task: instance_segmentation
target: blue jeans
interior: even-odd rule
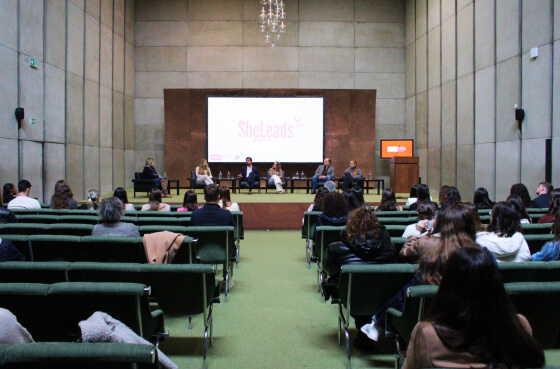
[[[312,189],[314,193],[317,190],[319,178],[317,177],[320,177],[316,175],[312,177]],[[330,176],[327,175],[326,178],[321,180],[321,183],[324,183],[331,180]]]
[[[158,178],[154,179],[156,187],[158,187],[158,188],[162,186],[160,184],[163,179],[168,179],[163,177],[162,178]]]

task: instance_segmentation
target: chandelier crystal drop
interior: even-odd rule
[[[258,17],[261,23],[259,27],[261,32],[265,34],[265,43],[274,47],[275,41],[280,39],[281,35],[286,32],[285,15],[286,17],[284,0],[258,0],[262,6],[261,11]]]

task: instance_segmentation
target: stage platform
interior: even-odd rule
[[[296,190],[294,193],[278,194],[274,191],[270,191],[267,193],[262,189],[260,194],[255,190],[253,194],[249,195],[245,189],[242,193],[232,194],[232,201],[237,202],[244,213],[244,228],[250,230],[288,230],[301,229],[303,214],[314,200],[314,195],[306,193],[305,189]],[[148,197],[143,193],[138,193],[135,198],[131,187],[127,189],[129,201],[135,204],[144,204],[148,202]],[[171,204],[182,204],[183,199],[185,192],[189,189],[180,189],[178,196],[176,190],[172,190],[172,198],[165,198],[164,202]],[[376,191],[370,191],[370,194],[365,195],[366,202],[370,205],[378,205],[382,196],[371,193]],[[196,191],[198,195],[198,201],[200,205],[204,204],[203,192],[200,189]],[[409,194],[396,194],[402,198],[398,200],[400,205],[404,205]],[[112,193],[102,195],[102,199],[112,195]]]

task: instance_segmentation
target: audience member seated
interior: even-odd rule
[[[448,186],[444,194],[443,199],[440,203],[440,208],[441,210],[445,210],[448,206],[458,204],[462,203],[461,202],[461,196],[458,189],[456,187],[452,186]]]
[[[252,158],[247,156],[246,161],[246,166],[242,167],[237,175],[241,182],[246,182],[248,186],[249,190],[249,194],[251,194],[254,187],[255,182],[259,181],[259,175],[258,170],[252,163]]]
[[[316,226],[341,226],[346,225],[348,218],[347,205],[346,201],[344,197],[341,193],[335,192],[330,192],[325,194],[322,201],[322,208],[323,212],[317,218]]]
[[[506,200],[508,202],[513,205],[519,216],[520,220],[520,224],[531,224],[532,222],[532,218],[530,217],[522,200],[518,195],[513,194],[509,196],[508,196]]]
[[[62,179],[56,182],[55,186],[54,193],[51,198],[50,205],[50,209],[76,209],[78,205],[76,201],[73,198],[73,193],[69,186],[68,182]]]
[[[549,209],[546,214],[545,214],[539,219],[538,223],[542,224],[545,223],[552,223],[559,218],[560,206],[560,187],[551,191],[550,196],[551,200],[550,204]]]
[[[550,195],[553,190],[552,184],[548,182],[540,182],[540,183],[536,191],[537,197],[532,200],[530,207],[533,208],[548,208],[550,205]]]
[[[18,344],[33,343],[34,341],[31,335],[18,321],[16,316],[8,310],[0,307],[0,327],[3,327],[0,331],[0,344],[7,344],[11,345]]]
[[[129,202],[127,193],[125,189],[121,187],[117,187],[114,191],[114,192],[113,196],[119,199],[124,205],[124,210],[127,211],[134,211],[136,210],[133,204]]]
[[[322,211],[322,201],[325,194],[329,192],[328,188],[322,187],[317,190],[317,191],[315,195],[314,202],[308,207],[307,211]],[[304,223],[305,219],[306,218],[302,218],[302,224]]]
[[[402,207],[397,204],[395,194],[391,188],[387,188],[382,191],[382,196],[380,204],[375,208],[375,211],[403,211]]]
[[[12,200],[16,197],[18,191],[17,190],[16,186],[12,183],[7,183],[3,185],[3,194],[2,199],[5,206]]]
[[[281,164],[277,161],[275,161],[269,171],[269,183],[273,183],[275,185],[276,189],[279,194],[284,194],[285,192],[282,186],[283,186],[282,180],[283,174],[283,172],[281,168]]]
[[[371,340],[377,341],[379,337],[379,332],[383,332],[385,327],[385,319],[386,313],[389,308],[394,308],[402,311],[404,305],[404,301],[408,287],[423,284],[439,285],[441,281],[442,273],[444,267],[450,255],[455,251],[462,248],[472,247],[479,248],[476,242],[477,233],[476,224],[471,212],[464,205],[451,205],[438,215],[436,225],[440,231],[440,240],[437,246],[426,252],[421,259],[417,274],[413,278],[410,282],[406,285],[377,312],[372,318],[372,323],[363,325],[361,329]]]
[[[233,211],[240,211],[240,208],[238,204],[231,201],[231,196],[230,192],[229,187],[225,186],[219,186],[220,198],[218,205],[219,204],[221,208],[226,210]]]
[[[233,217],[230,211],[222,209],[219,204],[220,196],[220,191],[217,185],[212,184],[206,186],[204,189],[204,197],[206,204],[201,208],[192,212],[191,219],[192,226],[235,226]]]
[[[94,189],[90,189],[87,194],[88,198],[86,204],[82,204],[79,208],[79,209],[84,210],[97,210],[99,206],[98,203],[100,194],[98,190]]]
[[[352,187],[358,186],[360,182],[363,178],[363,174],[361,170],[358,166],[357,160],[353,159],[350,162],[350,166],[343,172],[341,188],[344,190],[354,188]]]
[[[0,190],[0,224],[11,223],[17,223],[18,221],[13,212],[10,210],[4,207],[3,198],[1,191],[3,190]]]
[[[331,180],[324,183],[324,187],[330,192],[332,192],[336,191],[337,187],[335,182]]]
[[[551,261],[560,260],[560,217],[557,217],[553,225],[553,232],[555,236],[554,240],[546,243],[541,249],[540,251],[532,255],[531,258],[534,261]]]
[[[318,187],[318,182],[327,182],[335,178],[335,171],[331,164],[331,159],[327,157],[324,160],[324,165],[319,165],[312,179],[312,193],[315,193]]]
[[[528,191],[525,185],[521,183],[518,183],[511,186],[510,191],[510,195],[516,195],[520,197],[522,201],[524,206],[527,208],[531,207],[532,200],[531,199]]]
[[[19,252],[19,250],[13,245],[11,241],[4,239],[0,238],[0,262],[9,261],[25,261],[25,256]]]
[[[168,192],[168,179],[158,174],[155,168],[155,160],[151,157],[146,159],[145,165],[143,169],[142,175],[142,179],[154,179],[156,187],[161,187],[162,191],[163,197],[172,197]]]
[[[410,204],[409,209],[410,210],[417,210],[418,207],[420,203],[425,202],[431,202],[432,200],[429,187],[425,184],[418,184],[416,188],[417,199],[414,203]],[[437,210],[437,206],[436,204],[436,208]]]
[[[417,190],[418,184],[414,184],[416,185],[411,186],[411,188],[409,196],[405,205],[405,206],[409,206],[417,201]]]
[[[438,203],[438,210],[441,206],[441,205],[447,202],[446,198],[447,194],[447,191],[450,186],[446,185],[442,185],[439,191],[437,205]]]
[[[499,262],[504,261],[509,261],[518,262],[531,260],[531,254],[527,243],[521,232],[519,232],[520,226],[520,221],[518,212],[512,204],[508,202],[499,202],[492,209],[491,219],[486,232],[482,232],[477,239],[477,243],[481,246],[486,248],[493,253],[495,257]]]
[[[124,205],[121,200],[114,196],[111,196],[103,200],[99,209],[99,214],[100,224],[95,225],[92,232],[92,235],[97,236],[113,236],[136,237],[140,237],[139,231],[135,225],[131,223],[119,222],[124,214]]]
[[[184,212],[193,211],[199,209],[199,208],[197,204],[197,195],[195,191],[189,190],[185,193],[183,201],[183,206],[177,209],[177,212]]]
[[[369,208],[365,202],[363,194],[363,190],[359,187],[354,187],[351,189],[347,189],[342,192],[347,202],[347,209],[349,214],[354,210],[358,208]]]
[[[477,189],[474,191],[473,202],[477,209],[492,209],[495,203],[494,202],[490,200],[488,192],[485,188],[481,187]]]
[[[151,191],[149,199],[149,203],[143,205],[140,211],[165,211],[170,212],[171,210],[169,204],[163,203],[162,200],[162,193],[159,189],[155,188]]]
[[[195,168],[196,180],[197,183],[203,183],[206,185],[213,184],[214,182],[212,179],[212,174],[206,159],[201,159],[201,163]]]
[[[465,248],[456,251],[450,256],[446,264],[438,291],[425,317],[417,324],[412,333],[403,369],[416,369],[437,367],[452,368],[531,368],[543,367],[545,361],[543,349],[533,337],[530,325],[525,317],[516,313],[516,309],[508,297],[498,270],[492,257],[482,250],[475,248]]]
[[[12,199],[8,204],[8,209],[40,209],[41,207],[40,203],[35,199],[28,197],[32,186],[30,182],[24,179],[18,182],[18,193],[15,199]]]
[[[418,204],[416,209],[418,216],[417,218],[418,222],[407,226],[401,237],[407,238],[413,236],[419,238],[425,233],[433,229],[434,219],[436,215],[436,204],[430,201],[425,201]]]
[[[475,205],[469,202],[465,202],[460,204],[465,207],[470,213],[475,223],[475,227],[477,230],[477,238],[483,234],[480,232],[485,232],[487,229],[486,225],[482,224],[479,212]]]

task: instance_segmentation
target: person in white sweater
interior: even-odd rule
[[[478,233],[476,242],[482,247],[486,247],[495,257],[498,262],[506,261],[513,262],[531,261],[531,254],[528,245],[522,234],[519,232],[520,222],[519,214],[512,204],[505,202],[500,202],[495,204],[492,210],[491,219],[486,232],[482,232]]]

